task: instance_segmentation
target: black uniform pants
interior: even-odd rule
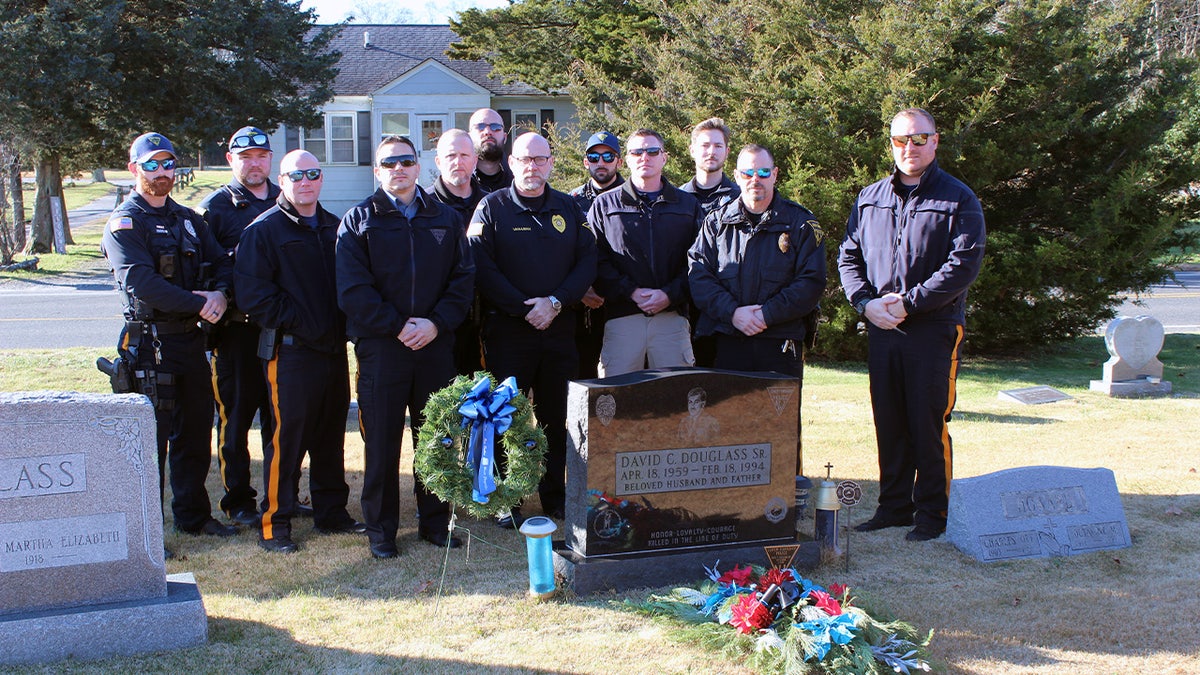
[[[880,494],[877,515],[888,520],[901,520],[915,513],[916,524],[944,529],[952,471],[952,445],[947,426],[955,403],[958,360],[964,327],[953,324],[906,322],[900,326],[904,333],[870,326],[868,370],[880,466]]]
[[[276,356],[263,364],[273,419],[273,435],[264,449],[264,496],[262,502],[262,537],[267,540],[291,536],[290,520],[295,514],[301,462],[306,451],[310,457],[310,485],[315,527],[336,528],[352,521],[346,509],[349,491],[344,472],[344,445],[349,399],[348,365],[346,353],[324,353],[285,343],[280,346]]]
[[[547,513],[563,509],[565,505],[567,383],[577,377],[579,361],[575,340],[575,317],[568,311],[557,317],[546,331],[536,330],[522,318],[493,314],[487,316],[483,331],[485,361],[490,372],[501,380],[514,376],[521,391],[531,399],[537,421],[545,430],[548,445],[546,461],[546,472],[538,488],[543,509]],[[502,455],[498,460],[502,469],[505,465],[505,459]]]
[[[130,337],[126,330],[122,332],[119,351],[140,369],[156,372],[159,405],[155,408],[160,495],[164,495],[169,464],[169,478],[173,497],[171,505],[175,528],[184,531],[197,531],[211,516],[211,506],[205,484],[211,461],[211,436],[213,424],[213,397],[210,374],[204,350],[204,334],[197,329],[186,332],[158,335],[160,363],[155,363],[154,337],[146,335],[136,344],[130,344]]]
[[[715,368],[751,372],[775,372],[799,378],[797,417],[796,475],[803,475],[802,456],[802,418],[801,411],[804,363],[802,339],[788,340],[745,335],[740,333],[733,335],[720,333],[714,336]]]
[[[256,355],[260,330],[257,325],[243,322],[230,322],[222,326],[218,345],[213,350],[213,371],[217,418],[217,449],[218,463],[225,492],[219,507],[228,515],[243,510],[257,511],[257,493],[251,483],[251,463],[248,445],[248,437],[255,415],[258,414],[263,448],[272,436],[272,421],[261,359]]]
[[[430,395],[448,385],[455,377],[453,334],[439,337],[422,349],[413,352],[396,338],[359,338],[355,348],[358,364],[357,386],[360,428],[364,439],[365,469],[361,503],[368,536],[373,544],[394,543],[399,525],[399,464],[406,413],[410,416],[414,448],[424,419],[423,410]],[[436,497],[414,475],[414,491],[422,533],[445,531],[449,518],[449,505]]]

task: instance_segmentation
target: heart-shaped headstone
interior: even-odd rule
[[[1139,370],[1156,358],[1163,347],[1165,332],[1161,322],[1151,316],[1142,315],[1135,317],[1118,317],[1109,323],[1105,332],[1106,346],[1110,354],[1119,358],[1132,369]]]

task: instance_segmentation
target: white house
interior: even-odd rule
[[[377,188],[371,167],[374,147],[385,135],[402,133],[417,143],[422,169],[421,185],[429,186],[437,175],[434,159],[437,139],[448,128],[466,129],[470,115],[481,107],[495,108],[509,128],[509,139],[527,130],[539,130],[545,123],[575,124],[575,106],[565,94],[548,93],[518,82],[508,84],[490,76],[491,66],[484,61],[451,61],[444,52],[459,37],[446,25],[353,25],[344,27],[341,36],[331,42],[331,48],[341,52],[340,72],[333,84],[335,95],[322,109],[324,124],[319,128],[280,127],[270,139],[277,157],[300,146],[319,157],[326,174],[321,197],[322,205],[339,216]]]

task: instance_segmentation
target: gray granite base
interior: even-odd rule
[[[563,587],[572,589],[579,596],[608,591],[620,592],[635,588],[655,587],[672,584],[691,584],[704,579],[704,566],[711,567],[719,560],[723,569],[731,569],[734,565],[757,564],[770,567],[763,545],[736,544],[658,553],[646,553],[633,556],[585,557],[566,547],[564,541],[554,541],[554,565],[556,576],[563,581]],[[793,567],[800,572],[815,569],[821,560],[818,543],[803,542],[793,561]],[[766,545],[779,545],[779,542],[767,542]]]
[[[1120,381],[1090,380],[1090,390],[1104,393],[1112,397],[1130,398],[1141,397],[1156,397],[1167,396],[1172,393],[1172,383],[1168,381],[1155,381],[1148,379],[1137,379]]]
[[[149,652],[183,649],[205,644],[207,639],[207,617],[199,591],[192,573],[167,575],[167,596],[163,598],[93,605],[74,608],[17,613],[0,617],[0,666],[44,663],[67,659],[84,661]]]

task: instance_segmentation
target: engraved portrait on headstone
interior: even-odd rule
[[[708,396],[702,387],[694,387],[687,393],[687,412],[680,421],[679,428],[679,438],[681,442],[687,445],[703,446],[715,442],[720,431],[720,425],[716,418],[704,411]]]

